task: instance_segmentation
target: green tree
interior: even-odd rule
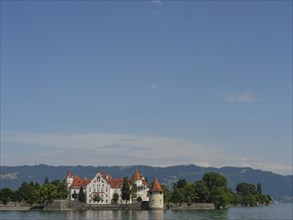
[[[94,201],[98,203],[102,200],[100,196],[98,195],[100,194],[96,194],[93,199]]]
[[[78,195],[78,198],[79,202],[86,202],[86,196],[84,192],[83,193],[83,189],[81,185]]]
[[[66,199],[68,195],[67,185],[64,179],[63,181],[58,180],[54,180],[56,181],[52,181],[51,184],[55,185],[57,189],[57,192],[56,199]]]
[[[173,187],[172,198],[172,202],[173,202],[180,205],[183,203],[184,199],[184,190],[182,188],[178,188],[175,186]]]
[[[254,184],[246,183],[240,183],[236,185],[236,192],[241,195],[251,195],[256,194],[256,189]]]
[[[38,185],[37,185],[32,182],[29,183],[23,182],[21,186],[20,186],[16,192],[16,200],[20,202],[23,201],[31,205],[37,202],[38,202],[39,198],[39,189]]]
[[[48,184],[49,182],[48,177],[46,175],[44,182],[44,184]]]
[[[195,202],[196,198],[195,188],[194,184],[190,183],[186,183],[183,189],[184,197],[183,201],[189,206],[191,206],[192,203]]]
[[[142,202],[142,198],[140,197],[138,197],[137,200],[138,203]]]
[[[264,202],[267,204],[265,205],[269,205],[272,200],[270,195],[265,195]]]
[[[161,187],[164,191],[164,202],[167,203],[171,202],[172,200],[172,191],[169,190],[165,185],[161,185]]]
[[[262,187],[260,183],[257,183],[257,193],[262,194]]]
[[[194,185],[195,187],[195,194],[197,195],[196,200],[196,202],[203,203],[207,202],[207,201],[209,197],[209,190],[205,181],[201,180],[197,180],[199,181],[196,181]]]
[[[112,202],[113,204],[117,204],[117,203],[119,199],[119,194],[118,193],[114,193],[112,197]]]
[[[230,203],[233,201],[233,195],[231,191],[227,187],[227,179],[223,176],[217,173],[211,172],[204,174],[205,175],[201,178],[206,184],[209,190],[209,197],[207,201],[210,202],[214,203],[215,207],[215,208],[219,209],[220,208],[224,208]]]
[[[213,172],[208,172],[203,175],[202,179],[206,184],[209,190],[211,190],[216,187],[222,187],[226,188],[227,186],[227,179],[223,176],[217,173]]]
[[[122,200],[126,201],[126,203],[130,200],[130,196],[131,192],[130,190],[128,178],[124,177],[123,179],[123,183],[121,191],[121,194]]]
[[[138,189],[136,184],[132,184],[131,189],[131,195],[132,203],[137,197],[137,193]]]
[[[74,189],[74,194],[73,192],[72,197],[75,201],[77,199],[78,195]]]
[[[216,209],[224,208],[229,204],[230,204],[233,198],[232,196],[227,189],[228,188],[220,187],[214,187],[211,193],[212,195],[212,201]]]
[[[15,192],[13,191],[9,188],[4,188],[0,190],[0,202],[1,200],[4,205],[5,205],[9,202],[11,202],[15,201]]]
[[[46,202],[51,203],[54,199],[58,199],[58,193],[57,186],[53,184],[49,183],[45,183],[47,184],[43,184],[40,189],[40,193],[39,196],[40,194],[39,200],[42,202],[48,201]]]
[[[187,183],[188,182],[184,179],[179,179],[176,184],[176,187],[179,188],[184,188],[184,187]]]
[[[238,194],[237,193],[233,193],[233,198],[232,202],[234,205],[238,205],[241,204],[242,197]]]

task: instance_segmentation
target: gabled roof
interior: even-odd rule
[[[103,173],[97,172],[96,175],[100,175],[103,179],[108,180],[106,179],[111,179],[112,177],[107,173]]]
[[[123,178],[115,178],[115,179],[113,178],[111,179],[109,179],[108,182],[110,184],[111,188],[122,188],[123,184]]]
[[[157,176],[154,180],[154,181],[149,191],[152,192],[164,192],[164,191],[161,187],[158,181]]]
[[[131,180],[142,180],[141,176],[136,168],[135,172],[134,172],[132,177]]]
[[[78,177],[75,177],[70,187],[68,188],[78,188],[83,187],[83,188],[87,186],[91,181],[91,179],[81,179],[81,178],[77,176]]]

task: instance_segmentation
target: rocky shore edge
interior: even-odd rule
[[[10,203],[6,205],[0,205],[0,211],[22,211],[35,210],[54,211],[58,211],[91,210],[148,210],[148,203],[121,204],[107,204],[101,205],[103,204],[96,205],[77,202],[65,200],[55,200],[50,204],[45,205],[47,206],[29,206],[24,204]],[[187,204],[183,204],[179,205],[174,203],[169,203],[164,206],[164,210],[209,210],[216,209],[212,203],[194,203],[189,206]]]

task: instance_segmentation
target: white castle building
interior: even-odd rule
[[[93,179],[83,179],[77,176],[72,176],[74,175],[69,170],[66,175],[66,179],[67,187],[69,191],[69,200],[75,200],[74,195],[77,195],[79,193],[81,186],[86,196],[86,204],[112,204],[113,195],[116,193],[118,194],[118,204],[124,203],[121,197],[121,193],[123,182],[123,178],[112,178],[109,174],[105,174],[97,172]],[[128,203],[136,202],[139,196],[141,201],[149,201],[150,197],[151,197],[153,204],[154,208],[159,208],[158,204],[161,204],[163,209],[163,200],[161,196],[163,192],[156,177],[153,185],[152,183],[151,191],[149,185],[145,178],[139,174],[138,170],[136,169],[133,174],[131,179],[127,181],[130,189],[135,186],[137,189],[135,195]],[[96,200],[97,194],[100,199],[99,201]]]

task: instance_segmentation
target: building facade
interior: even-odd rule
[[[66,180],[67,186],[69,193],[68,199],[73,201],[77,199],[76,195],[80,192],[81,186],[86,196],[86,204],[109,204],[113,203],[113,197],[115,193],[118,195],[118,204],[123,204],[124,202],[121,197],[122,191],[123,182],[123,178],[113,178],[108,174],[97,172],[94,178],[90,179],[82,179],[78,176],[74,177],[72,173],[69,170],[66,175]],[[145,179],[139,174],[138,170],[135,170],[131,178],[128,182],[130,189],[135,191],[132,196],[132,197],[128,203],[131,203],[139,201],[148,201],[149,199],[148,190],[149,192],[149,185]]]

